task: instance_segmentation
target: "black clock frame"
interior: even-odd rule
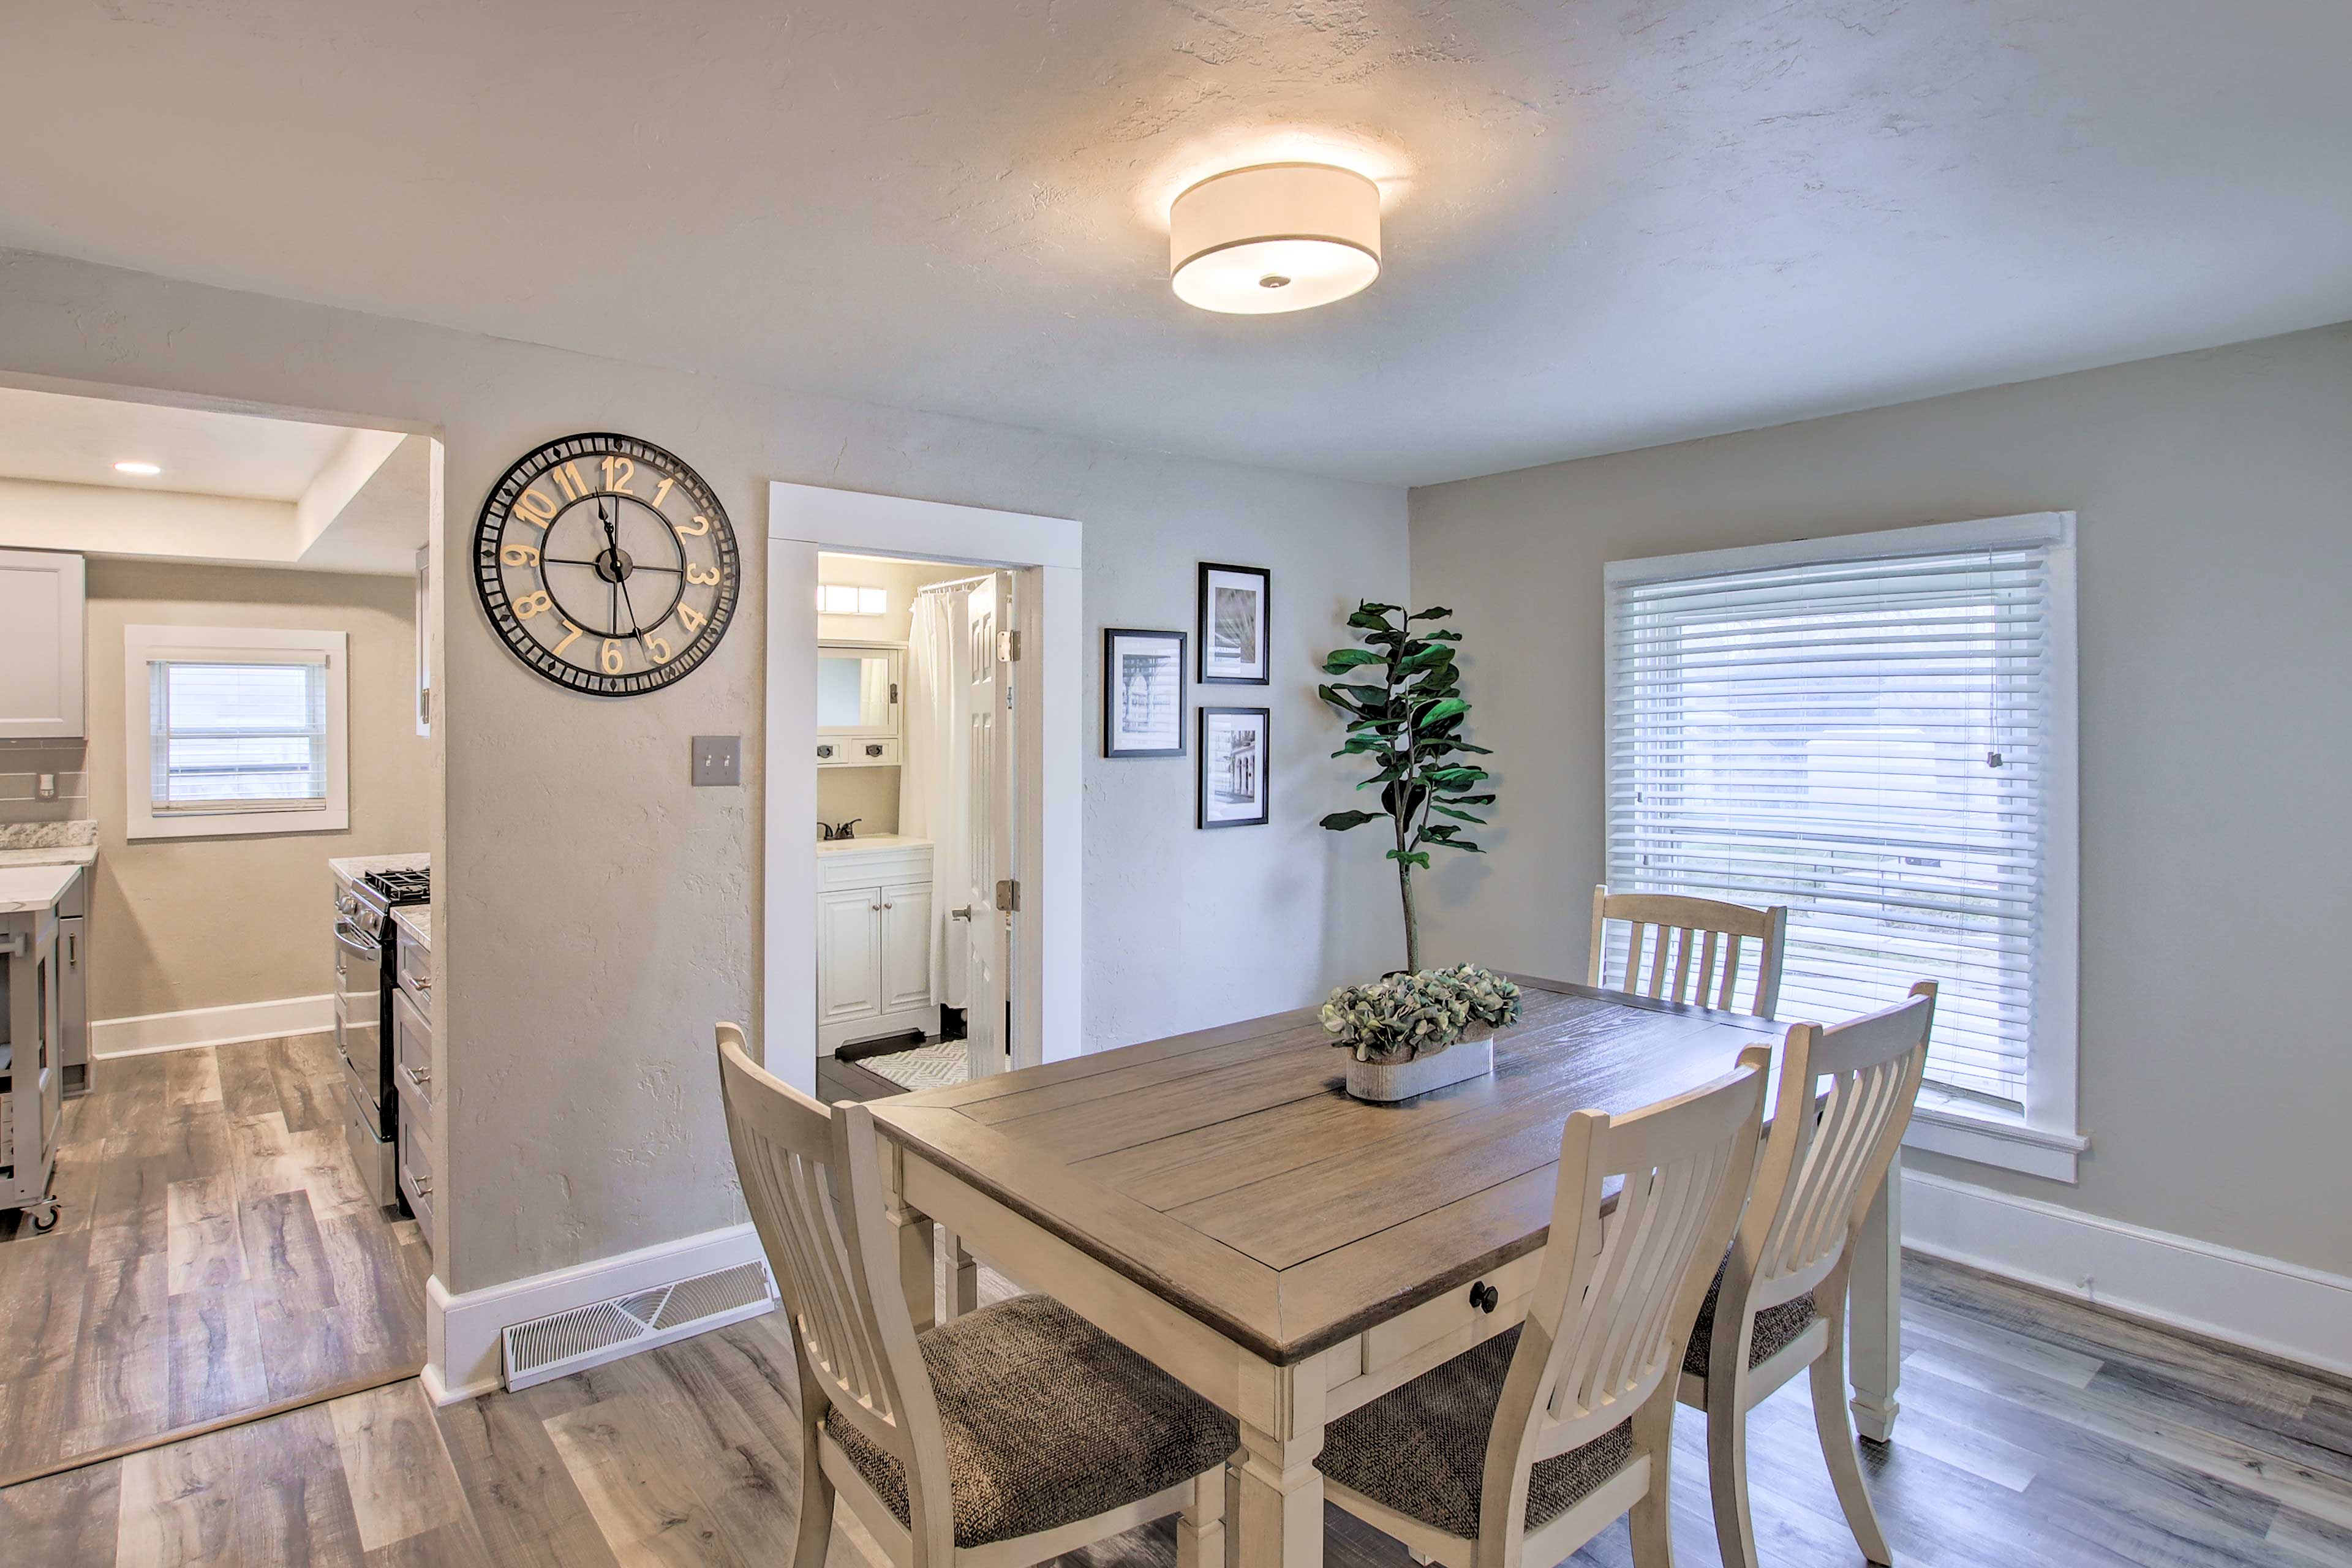
[[[564,689],[601,698],[625,698],[662,689],[684,679],[709,658],[730,625],[739,593],[740,560],[730,518],[715,492],[693,468],[667,449],[635,437],[610,432],[588,432],[544,443],[510,465],[487,495],[477,521],[474,539],[474,581],[483,610],[499,638],[529,669]],[[516,501],[530,486],[566,462],[607,456],[625,457],[673,481],[709,521],[720,581],[708,624],[672,658],[650,668],[614,677],[583,669],[558,658],[513,616],[499,558],[505,527]],[[564,505],[564,511],[601,494],[645,504],[642,496],[593,489]],[[676,546],[683,547],[673,526],[656,510]],[[630,616],[641,648],[646,627]],[[654,625],[658,627],[675,607],[675,600]]]

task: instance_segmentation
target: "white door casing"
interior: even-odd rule
[[[815,838],[799,830],[814,817],[815,672],[817,554],[824,549],[1014,570],[1016,618],[1024,637],[1024,697],[1014,715],[1020,784],[1010,878],[1021,881],[1022,928],[1009,961],[1013,973],[1013,1063],[1019,1067],[1081,1052],[1082,885],[1085,635],[1082,609],[1083,529],[1076,521],[775,481],[769,488],[761,986],[760,1043],[765,1065],[805,1092],[815,1091]],[[947,868],[938,868],[938,897],[951,897]]]

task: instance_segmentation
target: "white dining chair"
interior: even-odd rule
[[[1755,978],[1747,1011],[1761,1018],[1776,1016],[1788,915],[1786,905],[1759,908],[1682,895],[1611,892],[1604,883],[1594,889],[1587,984],[1603,986],[1606,920],[1626,921],[1633,928],[1616,990],[1663,1000],[1728,1010],[1738,1005],[1738,984],[1745,942],[1755,942]]]
[[[1418,1559],[1462,1568],[1550,1568],[1629,1510],[1633,1562],[1642,1568],[1670,1568],[1670,1465],[1676,1371],[1689,1328],[1746,1196],[1756,1161],[1769,1052],[1759,1046],[1741,1054],[1739,1069],[1692,1092],[1618,1119],[1591,1110],[1571,1114],[1563,1131],[1549,1238],[1526,1317],[1519,1325],[1330,1423],[1318,1460],[1329,1500],[1402,1542]]]
[[[1783,1047],[1775,1110],[1746,1215],[1694,1326],[1679,1382],[1680,1401],[1706,1412],[1711,1484],[1720,1551],[1725,1568],[1758,1568],[1746,1467],[1746,1414],[1799,1372],[1810,1367],[1814,1423],[1837,1496],[1860,1549],[1873,1564],[1894,1561],[1861,1476],[1846,1397],[1845,1327],[1853,1244],[1900,1144],[1923,1078],[1937,988],[1920,981],[1901,1005],[1827,1028],[1813,1022],[1791,1026]]]
[[[901,1287],[885,1214],[872,1114],[855,1103],[825,1108],[751,1062],[739,1026],[717,1026],[723,1099],[736,1165],[757,1231],[783,1295],[782,1310],[797,1363],[803,1436],[801,1507],[793,1568],[823,1568],[838,1494],[899,1568],[1021,1568],[1177,1513],[1180,1568],[1217,1568],[1223,1563],[1224,1468],[1240,1446],[1234,1420],[1050,1298],[1030,1294],[992,1304],[918,1336]]]

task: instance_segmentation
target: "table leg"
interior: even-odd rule
[[[939,1318],[934,1225],[929,1215],[904,1204],[900,1156],[896,1145],[887,1145],[885,1215],[894,1230],[900,1282],[917,1333],[933,1327]]]
[[[1864,1438],[1881,1443],[1889,1441],[1900,1408],[1896,1395],[1900,1376],[1901,1205],[1901,1155],[1899,1150],[1857,1237],[1850,1286],[1849,1362],[1853,1395],[1851,1405],[1857,1431]]]
[[[1313,1463],[1323,1444],[1326,1371],[1319,1355],[1290,1367],[1253,1369],[1260,1375],[1252,1378],[1265,1397],[1252,1399],[1245,1393],[1234,1483],[1234,1559],[1241,1568],[1319,1568],[1323,1559],[1324,1490],[1321,1474]]]
[[[951,1321],[975,1311],[978,1307],[978,1262],[955,1232],[943,1226],[940,1232],[942,1249],[949,1259],[945,1315],[942,1321]]]

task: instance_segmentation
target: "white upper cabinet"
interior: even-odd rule
[[[83,682],[85,572],[81,555],[51,552],[0,550],[0,739],[80,738],[85,734]]]

